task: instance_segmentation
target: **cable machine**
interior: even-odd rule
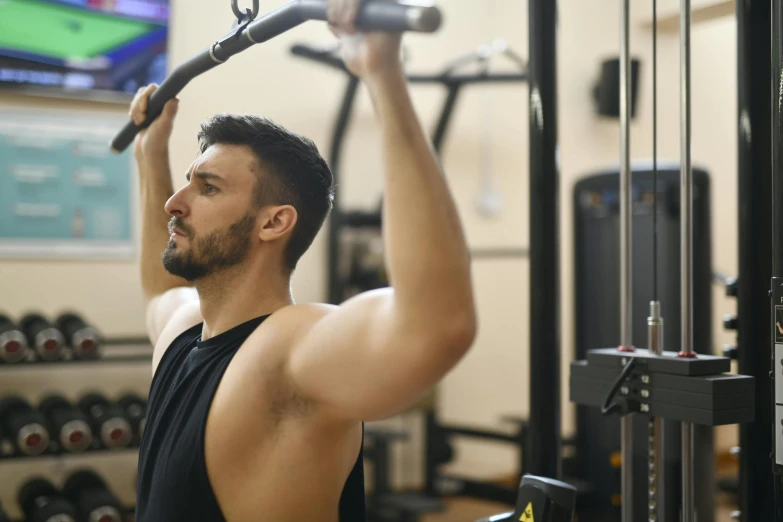
[[[623,522],[638,521],[640,512],[651,522],[670,519],[672,511],[684,522],[697,521],[694,485],[694,424],[711,426],[752,422],[756,416],[755,376],[730,375],[730,358],[695,353],[693,346],[693,174],[691,152],[691,32],[691,8],[689,0],[681,0],[680,21],[680,260],[680,337],[677,351],[663,351],[663,305],[658,301],[656,280],[648,316],[648,349],[634,347],[631,340],[632,309],[631,276],[632,205],[628,109],[630,105],[629,42],[629,0],[621,0],[620,83],[621,172],[620,179],[620,331],[618,347],[590,350],[586,359],[571,364],[570,399],[577,404],[599,407],[604,415],[621,415],[621,486],[622,494],[621,513]],[[669,450],[663,443],[663,423],[679,422],[681,433],[681,470],[679,499],[668,498],[665,481],[673,479],[663,473],[664,454]],[[647,476],[647,484],[633,483],[632,415],[645,415],[649,424]],[[633,487],[642,487],[648,491],[646,506],[633,506]],[[653,233],[653,257],[657,259],[657,226]],[[653,261],[653,280],[657,277],[657,262]],[[653,172],[657,180],[657,169],[654,149]],[[657,47],[655,30],[652,44]],[[654,86],[653,99],[656,104],[656,90]]]

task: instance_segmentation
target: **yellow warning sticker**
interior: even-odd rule
[[[520,522],[534,522],[534,518],[532,502],[529,502],[523,513],[520,518]]]

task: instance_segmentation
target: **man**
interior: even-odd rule
[[[332,175],[313,143],[259,117],[220,115],[203,124],[199,137],[202,152],[187,170],[187,184],[174,194],[167,147],[178,103],[170,100],[159,118],[136,138],[134,153],[139,166],[143,221],[141,278],[148,309],[147,330],[155,347],[147,423],[139,457],[137,522],[364,521],[362,458],[363,422],[386,418],[407,408],[457,364],[472,344],[477,330],[467,246],[455,206],[433,150],[415,115],[400,62],[401,34],[357,34],[353,25],[360,0],[329,0],[329,20],[334,32],[342,38],[345,64],[368,87],[382,128],[384,188],[383,230],[391,288],[360,294],[339,306],[294,303],[290,288],[291,274],[332,208]],[[131,118],[142,123],[153,85],[142,90],[131,105]]]

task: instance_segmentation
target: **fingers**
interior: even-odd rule
[[[341,4],[341,0],[329,0],[327,4],[327,19],[330,26],[335,25],[338,21]]]
[[[350,32],[356,32],[355,25],[357,19],[362,0],[347,0],[344,8],[343,15],[343,21],[346,27],[350,28]]]
[[[174,98],[166,102],[163,109],[161,117],[160,118],[168,122],[174,121],[173,120],[176,115],[178,110],[179,100],[178,98]]]
[[[129,117],[133,120],[136,125],[139,125],[145,121],[149,98],[157,88],[157,84],[151,84],[140,88],[137,92],[131,104],[129,112]]]
[[[329,0],[327,7],[327,15],[330,28],[333,32],[339,36],[338,32],[355,33],[356,31],[355,23],[362,0]]]

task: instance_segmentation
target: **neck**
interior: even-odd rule
[[[202,334],[202,340],[207,340],[233,328],[252,319],[273,313],[281,308],[294,304],[290,288],[290,278],[277,274],[253,277],[248,275],[255,273],[263,275],[263,271],[248,270],[248,267],[237,266],[229,269],[225,269],[196,282],[195,286],[199,294],[201,314],[204,319]]]

